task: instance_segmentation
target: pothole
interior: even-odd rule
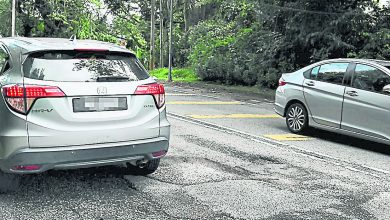
[[[149,177],[160,181],[178,185],[193,185],[206,182],[216,182],[228,179],[234,179],[240,177],[243,171],[239,170],[236,170],[233,168],[225,166],[213,161],[201,158],[173,157],[167,157],[160,165],[159,170],[153,175]]]
[[[236,149],[232,146],[221,144],[217,142],[208,140],[203,138],[191,135],[181,135],[186,141],[203,147],[207,147],[209,149],[228,155],[234,157],[239,158],[245,161],[258,164],[266,164],[270,163],[275,164],[281,164],[283,163],[279,160],[271,157],[268,157],[263,155],[250,153],[241,151]]]

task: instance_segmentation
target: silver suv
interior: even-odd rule
[[[170,125],[166,118],[165,95],[164,87],[150,77],[133,53],[116,45],[97,41],[42,38],[1,38],[0,43],[0,85],[1,89],[0,114],[0,192],[11,190],[18,186],[21,174],[39,173],[52,169],[68,169],[117,164],[124,164],[136,174],[141,175],[151,174],[158,168],[160,158],[166,155],[169,145]]]
[[[291,132],[296,133],[304,132],[310,126],[383,143],[390,144],[390,132],[389,128],[390,122],[390,61],[355,59],[336,59],[334,60],[328,60],[313,64],[293,73],[283,74],[279,82],[279,86],[276,92],[275,107],[276,112],[286,118],[287,126]]]

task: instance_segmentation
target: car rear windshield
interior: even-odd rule
[[[106,52],[81,51],[45,51],[31,54],[28,56],[23,65],[24,76],[32,79],[48,81],[75,82],[102,82],[125,81],[135,81],[147,79],[149,76],[146,70],[135,56],[131,54]]]

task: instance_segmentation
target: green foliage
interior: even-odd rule
[[[191,30],[188,41],[192,42],[193,47],[189,57],[189,59],[192,65],[197,65],[198,63],[202,63],[207,62],[210,56],[211,56],[219,50],[226,48],[230,44],[235,41],[235,37],[233,35],[232,29],[230,26],[220,25],[216,22],[212,21],[206,21],[199,24],[193,29]]]
[[[115,32],[116,36],[121,36],[127,39],[128,39],[127,46],[133,50],[136,54],[138,58],[144,62],[146,62],[147,54],[146,50],[147,46],[147,43],[144,37],[140,31],[138,26],[134,23],[122,18],[123,17],[117,17],[113,22],[113,29]],[[140,17],[136,16],[133,19],[139,22],[142,22],[140,21]]]
[[[174,5],[173,51],[174,80],[203,80],[242,85],[259,85],[275,89],[280,75],[323,59],[348,57],[390,59],[390,8],[379,6],[375,0],[330,0],[326,1],[304,0],[175,0]],[[54,0],[18,0],[18,33],[23,36],[44,37],[68,37],[75,35],[81,39],[93,39],[118,43],[118,37],[126,39],[128,48],[134,51],[144,64],[148,63],[148,56],[150,33],[150,1],[134,0],[72,0],[68,1]],[[0,0],[0,34],[7,36],[10,32],[10,0]],[[163,36],[163,67],[168,65],[168,30],[169,14],[167,8],[168,0],[162,0],[164,25]],[[159,78],[167,78],[167,69],[161,69],[151,72]],[[158,48],[160,31],[156,31],[156,56],[160,52]],[[159,29],[159,16],[157,15],[156,29]],[[191,66],[191,68],[182,70],[180,68]]]
[[[17,10],[18,26],[18,34],[22,36],[31,37],[63,37],[68,38],[73,35],[80,39],[91,39],[115,43],[119,43],[118,37],[125,38],[128,42],[127,46],[137,54],[141,61],[146,62],[146,57],[147,43],[142,32],[146,22],[141,19],[139,15],[135,14],[129,14],[130,7],[128,1],[105,2],[102,0],[73,0],[69,1],[49,0],[26,0],[19,1]],[[10,35],[10,0],[0,0],[0,34],[6,36]]]
[[[189,38],[189,42],[192,42],[192,50],[189,57],[189,61],[194,68],[201,79],[209,81],[217,81],[229,84],[253,85],[258,84],[269,87],[275,87],[278,79],[282,72],[291,67],[288,63],[289,60],[284,58],[276,61],[275,56],[280,48],[280,44],[283,38],[278,34],[267,30],[258,22],[244,22],[248,17],[253,18],[254,9],[254,5],[249,5],[247,1],[243,1],[239,4],[233,5],[226,4],[227,9],[221,10],[226,12],[229,16],[228,18],[211,21],[201,22],[190,30]]]
[[[173,69],[172,74],[173,81],[187,82],[191,82],[198,81],[198,78],[196,74],[193,69],[189,68],[175,69],[177,68]],[[159,68],[161,69],[156,69],[150,72],[150,75],[160,80],[167,80],[168,78],[169,69],[165,68]]]
[[[11,30],[10,31],[11,22],[10,15],[11,13],[9,9],[10,9],[10,2],[12,1],[6,0],[0,0],[0,35],[4,36],[8,36],[10,34]]]
[[[367,35],[367,39],[362,50],[357,54],[353,54],[349,56],[351,57],[365,58],[376,59],[380,59],[385,60],[390,58],[390,28],[385,28],[373,33],[368,33]]]
[[[191,50],[188,56],[189,62],[202,80],[217,81],[229,84],[258,85],[275,88],[278,80],[282,73],[290,72],[314,62],[324,59],[350,57],[389,59],[389,46],[390,12],[389,8],[380,8],[371,0],[325,1],[299,0],[270,0],[266,1],[244,0],[228,0],[219,2],[217,13],[213,19],[206,20],[191,28],[188,34],[188,43]]]

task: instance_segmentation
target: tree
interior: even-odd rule
[[[160,68],[163,68],[164,66],[164,47],[164,28],[164,23],[163,6],[163,0],[160,0],[159,3],[160,8],[159,12],[160,26],[160,34],[159,32],[160,38],[160,43],[159,41],[160,46],[159,51],[160,49],[160,60],[159,65],[160,63]]]
[[[11,5],[9,0],[0,0],[0,35],[5,36],[10,36],[11,30],[10,31],[11,23]]]
[[[151,0],[151,20],[150,37],[150,53],[149,66],[149,70],[153,70],[155,66],[155,0]]]
[[[174,66],[194,68],[202,79],[235,84],[254,85],[256,84],[273,88],[277,85],[277,81],[281,73],[292,71],[316,61],[330,58],[349,57],[390,59],[390,11],[389,6],[382,7],[374,0],[329,0],[325,1],[307,0],[174,0],[173,36]],[[156,0],[147,1],[141,0],[23,0],[18,3],[18,34],[24,36],[68,37],[74,34],[80,39],[94,39],[112,42],[116,42],[119,36],[127,39],[129,48],[136,52],[143,63],[148,63],[150,69],[154,69],[158,55],[160,67],[167,65],[168,30],[169,15],[167,6],[168,0],[159,0],[159,9],[156,9]],[[9,0],[0,0],[0,19],[5,22],[0,23],[0,34],[9,36]],[[156,11],[160,20],[156,26]],[[159,24],[159,29],[155,29]]]

